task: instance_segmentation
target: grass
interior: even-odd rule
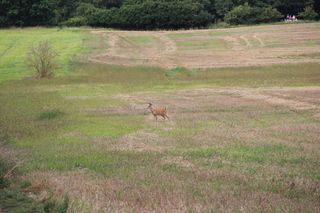
[[[251,147],[245,146],[238,146],[218,148],[193,149],[185,152],[184,151],[182,155],[186,157],[195,158],[210,158],[216,156],[222,157],[223,158],[235,160],[239,162],[253,162],[261,164],[268,162],[272,162],[281,163],[286,161],[287,155],[288,153],[292,152],[289,148],[283,145],[280,144],[276,145],[269,146],[271,145]]]
[[[153,36],[141,35],[139,36],[127,36],[126,39],[127,39],[131,42],[138,43],[136,44],[142,45],[154,42],[157,39]]]
[[[54,110],[45,111],[40,113],[38,117],[39,120],[48,120],[58,118],[59,116],[63,116],[64,114],[64,113],[57,109],[52,109]]]
[[[318,109],[316,91],[320,85],[319,64],[315,63],[194,70],[178,67],[168,70],[162,68],[141,66],[129,67],[88,63],[73,55],[78,52],[83,54],[100,51],[98,43],[108,46],[105,40],[92,41],[94,37],[88,36],[86,30],[65,29],[61,32],[57,29],[26,29],[25,45],[16,46],[6,52],[15,55],[24,51],[31,43],[31,34],[38,38],[67,38],[61,44],[55,43],[57,48],[66,45],[63,49],[66,53],[60,60],[62,67],[57,77],[49,80],[37,80],[31,77],[21,78],[30,74],[25,70],[19,73],[13,72],[1,75],[0,96],[0,141],[20,159],[24,159],[23,167],[19,168],[21,176],[35,178],[29,183],[23,183],[19,188],[0,192],[1,206],[15,196],[12,207],[33,205],[33,200],[29,200],[21,190],[40,180],[38,175],[56,186],[51,189],[54,196],[61,194],[61,190],[70,192],[70,204],[83,203],[75,212],[95,210],[104,208],[111,211],[131,211],[156,210],[199,211],[198,206],[204,211],[238,211],[241,204],[247,212],[256,211],[290,211],[297,212],[301,209],[312,212],[318,209],[319,160],[318,133],[320,121],[315,115]],[[304,98],[314,100],[316,108],[312,109],[298,110],[284,104],[274,105],[265,101],[244,96],[243,92],[258,92],[269,95],[269,89],[279,95],[290,96],[286,91],[299,91],[304,86]],[[149,101],[159,105],[167,105],[171,120],[154,122],[152,116],[144,109]],[[60,204],[41,203],[41,208],[64,208],[66,203],[62,200]],[[12,34],[15,38],[21,30],[2,30],[0,34]],[[11,70],[10,63],[1,62],[1,70]],[[147,38],[140,37],[132,39],[139,43],[148,42]],[[292,100],[300,101],[299,96],[291,95]],[[74,39],[71,45],[66,42]]]
[[[57,74],[65,74],[69,72],[71,63],[76,54],[85,51],[82,45],[86,38],[86,34],[80,30],[76,29],[63,29],[53,28],[49,29],[43,28],[39,28],[35,30],[35,28],[30,28],[28,29],[4,29],[0,30],[0,35],[1,39],[0,46],[0,82],[3,81],[23,77],[27,74],[32,75],[26,66],[26,58],[28,50],[32,45],[36,45],[40,41],[48,40],[59,55],[57,60],[60,66]]]

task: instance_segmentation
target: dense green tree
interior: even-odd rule
[[[179,28],[185,28],[205,26],[212,21],[212,16],[205,10],[203,5],[197,1],[185,0],[177,2],[175,1],[163,1],[149,0],[138,3],[132,1],[128,2],[118,9],[104,10],[99,9],[92,15],[88,17],[89,23],[94,26],[117,27],[131,29],[141,29],[170,28],[174,29]]]
[[[132,29],[178,28],[202,27],[218,20],[224,20],[230,23],[239,22],[248,24],[253,23],[267,22],[278,20],[280,10],[282,16],[288,15],[299,15],[306,19],[314,19],[316,13],[320,13],[320,0],[0,0],[0,27],[17,26],[52,25],[56,25],[61,23],[74,26],[83,25],[101,26]],[[241,21],[237,21],[234,17],[240,17]],[[308,9],[313,7],[315,11]]]
[[[235,7],[229,12],[227,13],[225,17],[225,21],[228,23],[237,25],[238,24],[255,24],[264,22],[265,23],[269,22],[276,21],[282,18],[282,16],[280,12],[273,8],[269,6],[270,7],[251,7],[247,2],[246,4]]]
[[[308,7],[307,5],[302,13],[301,11],[298,15],[298,17],[306,20],[315,20],[318,16],[318,15],[315,11],[313,7],[310,4]]]
[[[273,2],[273,6],[279,10],[283,15],[288,15],[286,14],[292,15],[296,15],[304,9],[306,5],[313,4],[313,1],[307,0],[276,0]]]
[[[101,8],[105,8],[120,7],[122,5],[123,1],[124,0],[93,0],[92,2],[96,7]]]
[[[216,12],[218,18],[223,18],[225,15],[226,14],[234,7],[234,3],[233,0],[215,0],[214,5]]]
[[[49,25],[54,23],[55,12],[56,2],[52,0],[20,0],[16,1],[4,0],[0,0],[0,26],[12,26],[45,25]]]
[[[57,2],[57,6],[58,10],[57,17],[58,21],[61,22],[66,20],[74,15],[75,11],[75,10],[81,2],[82,1],[76,0],[56,0]]]

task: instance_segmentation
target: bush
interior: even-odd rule
[[[45,42],[40,42],[37,46],[30,48],[30,50],[28,56],[28,65],[36,74],[37,78],[47,78],[52,77],[57,66],[55,62],[56,56],[57,58],[57,54],[52,48],[48,41],[43,41]]]
[[[62,116],[65,114],[62,111],[55,109],[54,110],[46,111],[40,113],[38,117],[38,120],[51,120]]]
[[[238,25],[239,24],[251,24],[264,23],[276,21],[281,19],[282,17],[281,13],[277,10],[271,7],[253,7],[249,6],[246,2],[246,4],[235,7],[229,12],[227,13],[225,17],[225,21],[230,24]]]
[[[118,16],[119,13],[117,8],[114,8],[110,9],[96,9],[93,13],[88,15],[87,17],[88,23],[88,25],[94,26],[105,27],[119,27],[119,20]]]
[[[0,27],[4,27],[8,25],[6,18],[2,16],[0,16]]]
[[[76,16],[80,16],[87,17],[94,13],[94,11],[95,13],[97,9],[93,4],[87,3],[81,3],[76,9]]]
[[[243,5],[241,5],[233,8],[230,12],[227,13],[224,19],[227,23],[238,25],[236,24],[245,24],[249,22],[249,20],[253,18],[252,8],[247,4]]]
[[[312,6],[308,6],[304,8],[304,11],[299,13],[298,16],[300,18],[306,20],[315,20],[318,16],[318,14],[317,14]]]
[[[214,18],[204,9],[202,4],[190,0],[174,1],[165,0],[161,1],[149,0],[151,1],[143,1],[139,4],[135,2],[131,1],[128,2],[119,8],[105,9],[97,9],[91,14],[87,16],[89,25],[96,26],[110,27],[132,29],[160,29],[169,28],[173,29],[198,27],[207,26]]]
[[[79,26],[84,26],[88,24],[87,19],[88,18],[77,16],[79,17],[74,17],[69,19],[66,21],[61,23],[61,25],[70,26],[78,27]]]
[[[278,21],[282,18],[283,18],[283,16],[277,9],[270,7],[264,7],[266,8],[261,8],[261,13],[257,14],[259,18],[257,23],[266,23]]]

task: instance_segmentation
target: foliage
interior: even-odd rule
[[[213,22],[224,21],[226,15],[230,13],[234,9],[246,3],[253,9],[248,12],[246,7],[241,7],[243,16],[251,19],[245,23],[266,22],[277,20],[279,16],[278,11],[284,16],[289,15],[296,15],[306,7],[307,11],[301,13],[301,17],[306,17],[306,19],[314,19],[315,13],[309,7],[314,7],[316,12],[320,13],[320,5],[319,1],[309,0],[252,0],[248,1],[242,0],[22,0],[18,1],[2,0],[0,3],[0,27],[19,26],[54,25],[64,24],[68,26],[78,26],[85,25],[110,27],[132,29],[171,28],[184,28],[203,27]],[[257,21],[252,20],[257,13],[259,16],[262,11],[264,18],[259,17]]]
[[[30,48],[30,50],[28,56],[28,65],[36,74],[37,78],[45,78],[52,77],[56,68],[57,68],[56,60],[57,54],[52,48],[48,41],[43,41],[45,42],[40,42],[37,46]]]
[[[105,8],[120,7],[122,5],[123,1],[124,0],[93,0],[94,5],[97,7],[101,8]]]
[[[300,18],[307,20],[315,20],[318,16],[318,14],[317,14],[312,6],[309,6],[305,7],[304,11],[299,13],[298,16]]]
[[[87,19],[85,17],[77,16],[78,17],[73,17],[68,19],[68,20],[64,22],[63,21],[61,25],[70,26],[78,27],[79,26],[83,26],[87,25]]]
[[[212,20],[212,16],[205,10],[200,3],[189,1],[191,0],[185,0],[177,2],[173,1],[159,1],[152,0],[148,1],[145,1],[139,4],[129,3],[129,2],[120,8],[113,8],[108,10],[102,9],[98,9],[92,14],[88,16],[89,24],[93,26],[113,27],[131,29],[155,29],[172,28],[170,29],[187,28],[205,26],[209,24]]]
[[[76,16],[82,17],[86,17],[92,15],[95,11],[96,13],[97,8],[92,4],[88,3],[81,3],[76,9]]]
[[[241,24],[255,24],[265,22],[270,22],[279,20],[282,16],[280,12],[273,8],[269,7],[262,8],[260,7],[253,7],[249,6],[246,2],[246,4],[235,7],[229,12],[227,13],[225,17],[225,21],[230,24],[236,24],[234,25]]]
[[[56,8],[55,5],[55,1],[51,0],[26,0],[16,1],[6,0],[2,0],[0,3],[0,27],[11,26],[24,26],[29,25],[27,26],[44,25],[50,25],[55,24],[55,14],[54,12]]]

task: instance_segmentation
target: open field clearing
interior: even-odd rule
[[[124,65],[147,65],[160,66],[166,68],[182,67],[195,68],[231,67],[294,63],[315,62],[320,62],[320,23],[312,23],[312,24],[269,25],[263,26],[234,28],[230,29],[207,30],[169,31],[144,32],[120,31],[92,31],[92,33],[100,35],[103,38],[107,39],[110,47],[102,53],[91,57],[91,61],[102,63]]]
[[[28,51],[31,46],[36,44],[40,41],[48,40],[59,53],[58,60],[59,65],[58,74],[64,74],[69,73],[71,61],[77,54],[87,52],[84,48],[83,44],[90,36],[86,34],[80,29],[72,29],[62,30],[54,28],[50,29],[40,28],[31,28],[27,29],[0,29],[0,82],[6,80],[14,79],[23,77],[26,75],[28,69],[26,65],[27,55]]]
[[[128,32],[79,29],[25,29],[26,37],[50,40],[56,37],[50,33],[58,34],[64,48],[58,42],[53,45],[67,55],[59,62],[64,66],[53,79],[37,80],[30,76],[30,71],[15,72],[21,68],[16,67],[9,73],[10,63],[0,62],[0,161],[9,161],[10,168],[18,163],[16,174],[21,183],[18,188],[39,203],[51,197],[61,199],[68,195],[68,212],[320,212],[320,67],[317,55],[320,50],[319,23],[298,25],[264,26],[216,30],[164,32]],[[34,207],[22,199],[0,189],[0,209],[15,212],[34,211]],[[151,101],[155,106],[167,106],[170,121],[159,118],[157,122],[146,108]],[[26,45],[14,47],[3,54],[21,55],[33,42],[26,40]],[[293,56],[286,58],[266,58],[272,48],[275,54],[287,54]],[[239,42],[238,50],[224,39],[229,36]],[[282,33],[289,31],[293,35],[286,43]],[[255,54],[263,49],[267,52],[260,60]],[[21,35],[15,30],[5,30],[6,34]],[[206,66],[216,68],[204,69],[188,69]],[[11,61],[20,61],[23,70],[22,56]],[[0,48],[7,49],[5,44],[0,40]],[[240,57],[248,57],[246,62],[241,61]],[[278,38],[268,35],[272,33],[278,34]],[[207,54],[208,58],[195,58]],[[160,53],[157,58],[147,58]],[[304,58],[295,56],[306,53]],[[227,52],[234,55],[227,58]],[[221,59],[213,60],[220,54]]]

